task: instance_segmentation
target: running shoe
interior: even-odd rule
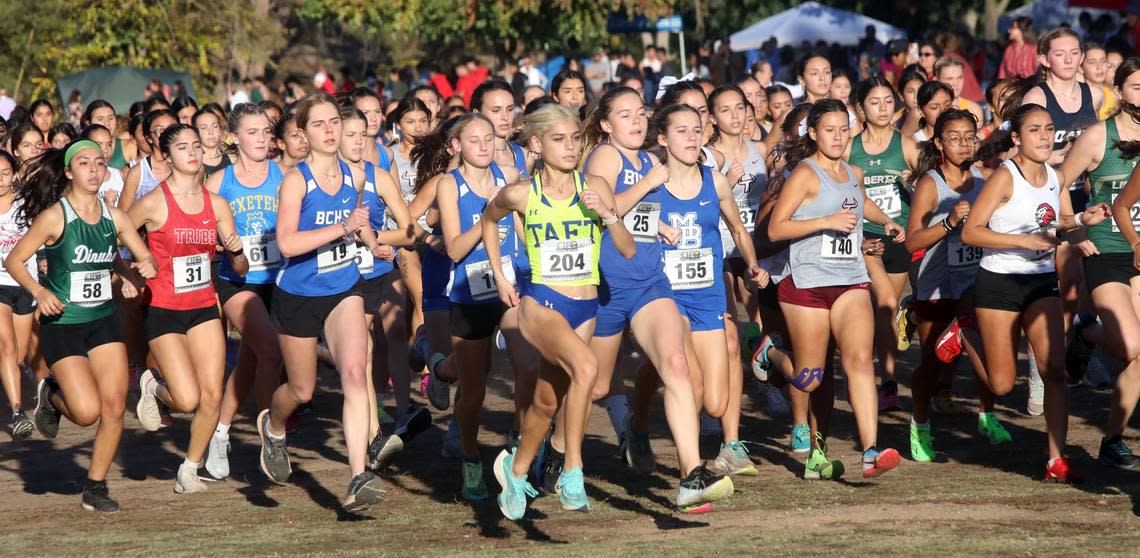
[[[842,462],[838,460],[830,460],[827,455],[827,446],[825,441],[821,434],[816,432],[816,447],[812,449],[809,459],[805,463],[804,478],[808,480],[835,480],[841,478],[845,471],[845,468]]]
[[[1078,313],[1075,317],[1070,333],[1070,338],[1066,348],[1065,359],[1066,371],[1070,384],[1079,383],[1085,376],[1089,361],[1096,346],[1084,339],[1083,332],[1097,323],[1096,315],[1082,314]]]
[[[912,459],[917,462],[932,462],[936,457],[936,453],[933,447],[933,441],[930,424],[920,425],[911,420],[909,428],[910,436],[910,451]]]
[[[430,344],[427,335],[426,325],[420,325],[416,330],[411,348],[408,353],[408,362],[410,370],[414,373],[422,371],[426,365],[430,349]]]
[[[930,404],[930,410],[935,413],[946,415],[954,415],[965,414],[969,412],[968,410],[954,399],[950,390],[946,388],[941,388],[932,398]]]
[[[430,411],[425,407],[412,406],[398,419],[394,430],[394,434],[398,435],[407,443],[431,427],[432,420]]]
[[[550,438],[552,434],[549,433],[532,465],[532,471],[539,488],[550,495],[556,492],[557,480],[561,474],[565,458],[564,454],[554,449]]]
[[[962,346],[961,327],[958,319],[954,319],[938,337],[935,344],[935,355],[942,363],[952,363],[962,352]]]
[[[427,380],[425,389],[426,397],[432,406],[440,410],[447,410],[451,403],[451,382],[443,379],[437,375],[438,364],[444,358],[441,354],[437,353],[431,356],[431,360],[429,366],[429,375],[425,377]]]
[[[174,488],[174,492],[180,494],[203,492],[207,490],[207,485],[198,477],[198,465],[190,463],[183,462],[178,469]]]
[[[1081,482],[1083,480],[1081,476],[1075,469],[1071,467],[1067,459],[1063,457],[1048,460],[1046,469],[1044,481],[1048,483],[1069,484]]]
[[[747,369],[763,336],[763,333],[760,325],[754,322],[749,322],[740,332],[739,336],[740,344],[740,356],[743,367]]]
[[[757,347],[753,351],[746,368],[750,368],[756,378],[762,382],[767,382],[771,368],[771,363],[768,356],[770,349],[774,348],[775,344],[771,337],[764,335],[758,339]]]
[[[757,476],[758,472],[749,454],[744,442],[739,440],[722,444],[718,455],[713,463],[712,470],[717,473],[732,476]]]
[[[261,449],[259,461],[260,467],[264,474],[272,481],[279,484],[287,482],[291,474],[291,466],[284,435],[278,439],[269,433],[270,411],[266,409],[260,412],[257,418],[257,424],[261,445]]]
[[[1130,470],[1135,469],[1140,461],[1140,459],[1135,456],[1127,445],[1123,442],[1122,437],[1118,435],[1112,438],[1104,438],[1100,444],[1099,459],[1102,463],[1119,469]]]
[[[530,485],[525,476],[515,476],[511,470],[514,454],[503,450],[498,455],[494,464],[494,471],[496,479],[500,485],[501,491],[498,497],[499,508],[505,517],[511,520],[519,520],[524,516],[527,508],[527,497],[533,498],[538,496],[538,492]]]
[[[445,434],[441,448],[440,454],[442,458],[460,460],[463,456],[463,452],[462,443],[457,422],[453,415],[449,422],[448,429]]]
[[[219,480],[229,477],[230,469],[228,459],[228,454],[230,450],[230,441],[228,433],[224,434],[215,431],[211,437],[207,450],[205,461],[205,468],[208,474],[214,479]]]
[[[908,293],[900,302],[895,317],[897,336],[897,348],[900,352],[908,350],[910,346],[910,333],[908,323],[908,315],[913,303],[913,296]]]
[[[1113,382],[1112,373],[1102,354],[1095,352],[1094,353],[1086,369],[1086,374],[1082,382],[1083,384],[1093,388],[1100,389],[1112,388]]]
[[[622,457],[627,465],[642,474],[652,474],[656,468],[656,461],[650,443],[650,437],[648,432],[637,432],[632,430],[631,425],[632,415],[627,415],[625,423],[625,433],[622,437],[620,448]]]
[[[878,407],[880,412],[901,411],[901,405],[898,393],[898,386],[896,381],[892,380],[885,380],[878,390]]]
[[[355,512],[365,511],[373,505],[380,503],[387,497],[387,491],[380,478],[371,471],[367,470],[353,477],[347,489],[345,497],[342,501],[342,505],[346,511]]]
[[[33,413],[33,418],[35,426],[45,438],[54,439],[58,434],[60,419],[60,414],[51,400],[52,395],[59,391],[58,384],[51,378],[42,378],[37,385],[37,403]]]
[[[162,418],[160,414],[159,404],[156,393],[159,384],[152,370],[147,369],[140,376],[139,382],[140,390],[140,396],[136,406],[136,414],[145,430],[151,432],[156,431],[162,427]]]
[[[1029,396],[1028,396],[1026,412],[1031,416],[1041,416],[1044,410],[1043,406],[1044,402],[1044,383],[1037,371],[1036,360],[1032,352],[1029,352],[1029,362],[1030,372],[1028,378]]]
[[[795,453],[807,453],[811,451],[811,433],[809,424],[797,424],[792,427],[790,444],[791,450]]]
[[[890,448],[881,451],[874,449],[870,449],[864,452],[862,458],[863,474],[863,478],[875,478],[893,469],[899,465],[901,458],[897,451]]]
[[[734,492],[734,484],[729,476],[717,474],[709,470],[702,464],[694,469],[681,481],[675,502],[677,509],[684,513],[690,513],[699,510],[707,504],[731,496]]]
[[[12,413],[9,423],[9,431],[13,440],[20,440],[29,438],[35,429],[35,425],[27,415],[23,409],[18,409]]]
[[[400,436],[394,434],[385,436],[382,432],[378,432],[368,446],[367,454],[369,459],[368,466],[369,470],[376,472],[380,472],[386,469],[394,462],[396,457],[404,450],[404,443]]]
[[[88,511],[96,511],[104,513],[117,513],[120,509],[118,502],[109,497],[109,491],[105,481],[95,481],[87,480],[86,484],[82,493],[82,508]]]
[[[488,493],[484,479],[482,463],[478,461],[472,462],[463,459],[462,466],[462,497],[469,502],[485,501],[488,497]]]
[[[789,416],[791,413],[789,404],[783,394],[781,389],[765,384],[760,384],[766,387],[767,405],[767,412],[770,417],[776,418]]]
[[[1012,443],[1012,436],[999,421],[995,412],[987,412],[979,415],[978,422],[978,429],[979,433],[987,437],[991,445],[999,445]]]
[[[505,337],[500,329],[496,329],[495,340],[495,345],[497,349],[504,352],[507,348]]]
[[[563,471],[559,476],[556,486],[556,491],[559,496],[560,503],[563,509],[569,511],[589,511],[590,507],[588,498],[585,491],[583,470],[580,466],[575,468]]]

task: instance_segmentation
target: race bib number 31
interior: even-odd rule
[[[665,271],[674,290],[692,290],[710,287],[714,285],[713,253],[711,248],[698,248],[700,249],[676,250],[665,251]]]
[[[209,286],[210,282],[210,256],[206,254],[197,254],[186,256],[172,258],[173,270],[173,287],[176,294],[186,293],[196,291]]]
[[[626,227],[630,232],[636,242],[647,243],[657,242],[661,207],[659,203],[651,202],[640,202],[630,211],[626,214],[623,220]]]
[[[566,241],[551,240],[542,243],[539,248],[541,261],[541,275],[545,281],[555,283],[577,281],[590,278],[595,264],[593,254],[593,243],[588,240],[570,240]]]
[[[839,261],[846,262],[856,261],[858,258],[856,251],[860,248],[858,239],[858,235],[855,230],[850,233],[844,234],[836,232],[824,232],[821,236],[821,251],[820,255],[823,260],[835,262]]]
[[[79,271],[70,273],[70,289],[69,298],[71,303],[83,307],[94,307],[111,300],[111,293],[110,270],[98,270],[96,271]]]

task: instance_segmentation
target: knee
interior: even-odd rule
[[[263,370],[278,371],[282,369],[284,365],[283,358],[279,348],[280,347],[274,346],[267,347],[262,350],[257,351],[257,358],[260,363]]]
[[[991,375],[990,382],[990,388],[994,395],[999,397],[1007,395],[1012,391],[1015,383],[1016,375],[1012,372],[1008,374]]]
[[[219,408],[222,397],[222,386],[203,388],[200,393],[198,404],[199,411],[205,410],[210,411],[214,411]]]
[[[315,386],[311,384],[301,385],[295,385],[291,383],[288,385],[288,389],[292,396],[300,404],[304,404],[310,402],[314,392]]]
[[[592,353],[588,353],[587,355],[571,365],[573,375],[572,380],[574,383],[583,384],[592,388],[597,385],[598,367],[597,359]]]
[[[200,396],[197,390],[185,390],[187,393],[179,393],[169,392],[171,396],[173,407],[171,410],[181,413],[192,413],[198,408]]]
[[[715,394],[709,393],[705,398],[705,412],[709,415],[715,418],[721,418],[726,414],[728,405],[728,399],[727,394]]]
[[[610,387],[608,382],[599,382],[595,381],[594,385],[591,391],[591,396],[593,401],[598,401],[607,397],[610,393]]]
[[[677,347],[669,350],[662,359],[662,365],[659,369],[659,373],[663,381],[669,379],[688,378],[688,364],[684,353],[682,347]]]
[[[1124,339],[1121,349],[1121,358],[1126,364],[1136,361],[1140,356],[1140,340],[1132,339]]]
[[[69,408],[71,415],[72,422],[79,426],[84,427],[90,426],[94,424],[99,420],[102,410],[99,401],[84,402],[72,403]],[[121,410],[118,416],[121,417]]]
[[[552,419],[557,411],[558,402],[556,396],[552,393],[539,391],[535,393],[528,412],[534,412],[547,420]]]
[[[347,396],[350,391],[356,393],[364,393],[367,388],[365,373],[365,367],[362,363],[349,365],[341,373],[342,388]]]
[[[730,350],[734,348],[739,349],[739,336],[738,329],[735,323],[728,320],[726,315],[724,332],[725,332],[726,345]]]
[[[873,363],[871,352],[871,347],[858,347],[845,351],[841,356],[841,360],[844,369],[849,375],[853,373],[865,373],[874,374]]]
[[[16,343],[14,339],[0,338],[0,356],[10,360],[14,361],[19,357]]]

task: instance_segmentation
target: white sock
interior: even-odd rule
[[[622,394],[615,394],[605,398],[601,401],[605,407],[612,426],[616,434],[621,435],[625,429],[625,422],[629,412],[628,400],[626,395]]]
[[[188,457],[183,461],[182,467],[193,467],[195,471],[200,467],[200,463],[191,461]]]
[[[230,428],[230,424],[223,424],[219,422],[219,423],[215,430],[215,434],[223,436],[227,436]]]

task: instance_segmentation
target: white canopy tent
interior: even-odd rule
[[[865,36],[865,28],[869,25],[875,26],[877,39],[882,42],[906,37],[905,31],[878,20],[855,13],[822,5],[810,1],[762,20],[730,36],[731,49],[735,51],[743,51],[761,47],[770,37],[775,37],[780,45],[797,45],[804,41],[814,42],[820,40],[843,45],[855,45]]]
[[[1035,0],[1007,13],[1002,18],[1000,29],[1008,29],[1011,21],[1019,17],[1027,16],[1033,18],[1033,28],[1037,30],[1049,29],[1064,22],[1076,27],[1081,12],[1087,12],[1094,18],[1107,14],[1115,20],[1119,20],[1123,14],[1117,10],[1083,6],[1071,6],[1069,0]]]

